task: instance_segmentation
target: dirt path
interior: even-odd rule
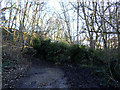
[[[27,76],[22,77],[16,85],[15,88],[68,88],[68,85],[66,85],[66,77],[65,79],[64,74],[62,70],[56,66],[51,65],[53,64],[48,64],[43,61],[39,62],[38,60],[34,60],[32,63],[32,65],[30,69],[28,71],[26,75]]]
[[[94,68],[86,67],[69,67],[65,66],[60,68],[64,71],[65,77],[67,77],[67,84],[71,85],[70,86],[70,88],[100,88],[99,84],[100,82],[99,83],[99,78],[95,76],[92,75],[94,74],[92,74],[94,70]]]
[[[94,68],[87,68],[83,67],[85,68],[79,67],[69,67],[65,65],[66,66],[57,65],[43,61],[38,60],[36,59],[32,59],[34,60],[30,59],[32,60],[32,65],[30,69],[28,71],[26,75],[26,76],[23,77],[19,79],[18,84],[17,82],[15,88],[99,88],[98,82],[99,84],[98,78],[97,78],[92,75],[93,69]]]

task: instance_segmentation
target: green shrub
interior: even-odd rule
[[[73,44],[69,46],[66,44],[62,42],[51,42],[51,40],[50,39],[44,40],[40,38],[41,39],[35,38],[34,37],[32,45],[37,52],[36,55],[46,60],[54,62],[65,63],[75,63],[88,64],[92,64],[90,63],[94,64],[99,63],[103,60],[104,54],[103,56],[103,51],[101,50],[96,50],[88,49],[87,51],[86,47],[78,44]]]
[[[84,60],[86,59],[86,54],[87,56],[85,46],[81,46],[77,44],[74,44],[70,46],[68,50],[68,55],[70,58],[71,63],[79,63]]]
[[[66,44],[62,42],[51,42],[51,40],[49,39],[45,40],[41,39],[33,39],[33,46],[35,50],[36,48],[37,52],[37,56],[39,56],[47,60],[54,62],[64,62],[65,60],[65,54],[68,47],[67,44]]]
[[[41,45],[39,47],[38,51],[38,55],[41,56],[46,59],[48,54],[50,50],[50,46],[51,40],[49,39],[45,40],[41,40]]]
[[[88,58],[91,63],[92,64],[97,65],[101,65],[99,66],[103,65],[103,63],[105,59],[105,52],[103,50],[99,49],[93,50],[89,48],[88,51]]]
[[[48,50],[49,50],[47,56],[48,60],[50,60],[56,62],[64,62],[65,58],[65,54],[67,49],[67,45],[63,43],[59,42],[51,42]],[[63,59],[64,59],[64,60],[63,61]]]
[[[32,44],[33,48],[38,49],[41,44],[40,39],[36,38],[35,37],[32,41]]]

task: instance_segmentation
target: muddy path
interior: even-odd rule
[[[67,84],[69,84],[70,88],[100,88],[99,84],[100,82],[99,78],[97,76],[93,75],[93,71],[96,69],[89,67],[80,67],[76,66],[78,67],[72,67],[64,66],[60,68],[64,71],[65,78],[66,76],[67,78]]]
[[[62,70],[57,66],[52,64],[49,64],[44,61],[39,61],[41,60],[34,59],[34,62],[32,59],[32,64],[25,76],[19,79],[20,80],[16,83],[15,88],[68,88],[68,85],[66,85],[67,80],[64,76],[64,74]]]
[[[56,65],[52,63],[44,61],[45,60],[41,60],[33,58],[32,60],[31,58],[32,65],[31,63],[31,67],[28,70],[25,76],[19,79],[15,86],[15,88],[99,88],[99,84],[98,86],[99,81],[98,78],[97,78],[92,75],[93,69],[94,68],[82,67],[84,68],[80,67],[70,67],[66,65]]]

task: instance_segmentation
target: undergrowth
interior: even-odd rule
[[[85,46],[84,45],[74,44],[69,45],[65,43],[61,42],[56,42],[58,41],[53,42],[49,39],[44,40],[44,39],[41,38],[37,39],[39,38],[34,38],[33,41],[32,45],[35,50],[37,51],[36,56],[39,57],[39,58],[44,60],[53,62],[59,64],[77,65],[82,65],[96,67],[98,68],[94,71],[94,75],[99,77],[101,82],[100,85],[100,86],[105,87],[119,87],[120,85],[118,81],[112,77],[115,75],[111,75],[110,71],[114,72],[116,68],[112,71],[111,68],[109,68],[108,62],[107,62],[110,57],[109,55],[107,58],[107,54],[103,51],[105,50],[100,49],[92,50],[92,49]],[[114,55],[111,57],[113,57],[112,60],[113,60],[118,57]],[[113,68],[116,66],[111,67]],[[116,71],[119,72],[119,71],[120,70]]]

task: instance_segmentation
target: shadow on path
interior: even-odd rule
[[[68,88],[68,85],[66,85],[66,77],[65,79],[63,71],[59,68],[57,68],[59,67],[52,64],[49,64],[44,61],[39,61],[36,59],[35,58],[34,61],[32,59],[32,63],[31,68],[30,68],[25,76],[19,79],[18,83],[16,84],[15,88]]]

